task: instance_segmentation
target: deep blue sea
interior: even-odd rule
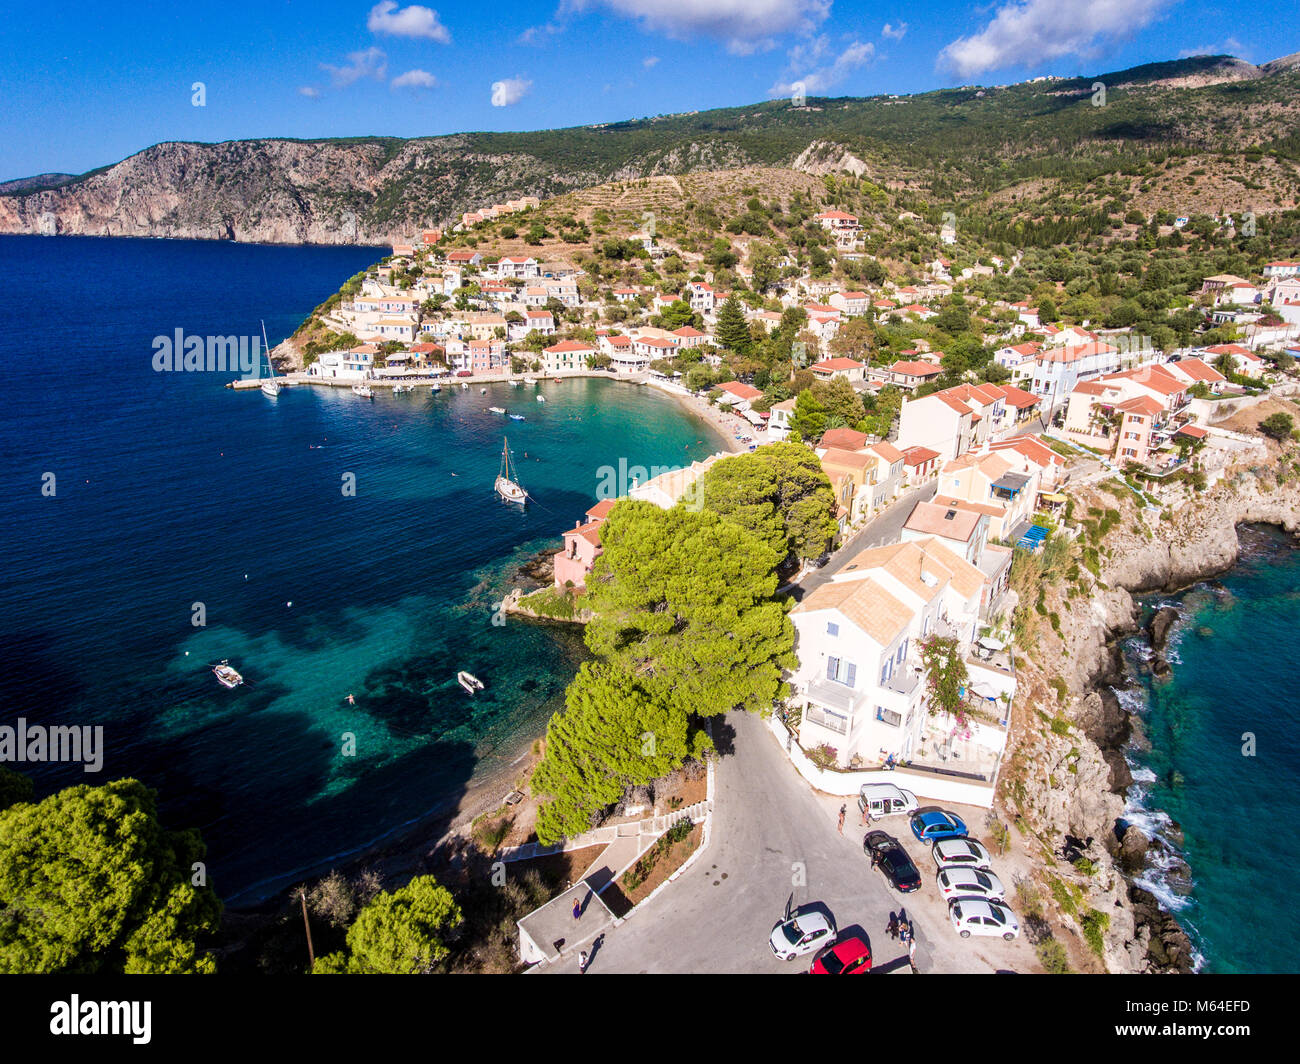
[[[494,627],[492,610],[520,561],[558,538],[593,503],[602,465],[680,465],[718,449],[708,425],[657,392],[606,380],[545,383],[545,405],[526,388],[360,399],[348,391],[293,387],[276,399],[222,387],[234,374],[158,373],[152,367],[154,336],[258,334],[262,318],[275,345],[345,279],[380,256],[379,249],[257,246],[181,241],[0,237],[0,357],[7,387],[0,408],[0,533],[5,575],[0,591],[0,723],[103,725],[107,757],[97,777],[76,766],[15,766],[36,778],[39,796],[72,784],[135,776],[158,791],[165,823],[202,829],[213,886],[230,903],[252,902],[455,801],[471,778],[513,761],[543,729],[584,653],[577,634],[513,620]],[[500,502],[491,490],[507,430],[520,478],[537,502],[525,511]],[[219,686],[207,666],[228,657],[249,682],[233,692]],[[484,679],[488,689],[471,700],[455,683],[462,667]],[[526,414],[520,423],[486,412],[490,404]],[[41,494],[46,472],[55,474],[53,498]],[[355,475],[355,497],[342,492],[344,474]],[[344,755],[347,734],[355,737],[355,756]],[[202,602],[207,625],[191,623]]]
[[[1300,692],[1294,647],[1300,627],[1300,550],[1295,539],[1274,528],[1241,528],[1243,552],[1238,565],[1225,576],[1172,597],[1151,597],[1144,606],[1176,605],[1183,614],[1172,631],[1167,656],[1173,668],[1172,679],[1156,685],[1142,666],[1151,649],[1141,636],[1128,641],[1125,652],[1139,683],[1120,698],[1139,713],[1144,741],[1136,742],[1129,755],[1137,782],[1130,793],[1128,817],[1159,838],[1155,863],[1141,881],[1171,908],[1192,937],[1206,972],[1294,972],[1300,969],[1300,931],[1285,905],[1291,891],[1288,824],[1300,821],[1300,752],[1294,739],[1300,729]],[[1182,840],[1171,829],[1171,821],[1182,829]]]

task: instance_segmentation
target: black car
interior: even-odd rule
[[[879,868],[894,888],[902,894],[917,891],[921,885],[921,875],[897,839],[882,831],[871,831],[864,838],[864,851],[875,867]]]

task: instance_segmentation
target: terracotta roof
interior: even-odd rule
[[[1199,358],[1183,358],[1179,362],[1171,364],[1174,370],[1184,372],[1194,380],[1209,383],[1222,382],[1226,379],[1223,375]]]
[[[1208,434],[1205,429],[1194,425],[1183,425],[1175,435],[1184,435],[1196,439],[1205,438]]]
[[[971,512],[988,515],[992,518],[1001,518],[1006,513],[1004,508],[981,503],[975,503],[949,496],[936,495],[931,501],[935,504],[958,509],[970,510]]]
[[[1035,437],[1028,435],[1021,435],[989,444],[993,451],[1010,450],[1014,451],[1040,466],[1054,465],[1065,466],[1065,459]]]
[[[940,375],[942,371],[941,367],[921,361],[898,361],[888,368],[895,374],[924,377]]]
[[[975,511],[940,505],[930,502],[918,502],[905,524],[905,529],[966,542],[973,536],[979,525],[982,515]]]
[[[821,445],[827,448],[833,448],[851,451],[859,450],[865,447],[870,437],[866,434],[844,427],[830,429],[825,432],[821,439]]]
[[[819,460],[825,470],[828,467],[841,471],[847,470],[857,473],[862,473],[873,464],[871,457],[863,453],[835,448],[828,448]]]
[[[613,499],[602,500],[586,511],[587,516],[594,521],[599,521],[605,519],[617,501]]]
[[[916,445],[903,449],[904,463],[909,466],[919,466],[940,457],[940,453],[923,446]]]
[[[1130,413],[1143,414],[1147,416],[1154,417],[1161,413],[1164,408],[1154,399],[1148,396],[1139,396],[1116,404],[1116,408]]]
[[[885,441],[880,441],[869,446],[868,451],[874,452],[891,464],[904,458],[903,452],[893,445]]]
[[[1017,409],[1024,409],[1040,404],[1040,397],[1011,385],[997,385],[1008,405]]]
[[[742,400],[751,400],[759,397],[763,394],[761,390],[750,385],[733,381],[718,385],[719,389],[737,397]]]
[[[835,581],[820,586],[792,609],[791,614],[811,613],[822,610],[837,610],[881,646],[889,646],[901,632],[905,631],[914,618],[916,612],[890,593],[878,582],[870,578]]]
[[[864,367],[864,363],[845,357],[821,360],[810,367],[815,371],[819,370],[832,372],[846,370],[860,369]]]

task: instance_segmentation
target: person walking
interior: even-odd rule
[[[843,834],[847,808],[847,804],[842,804],[838,816],[838,830],[841,835]]]
[[[581,915],[581,904],[579,899],[575,897],[572,910],[572,914],[575,921],[580,919]]]
[[[901,942],[906,945],[912,939],[912,934],[909,922],[905,920],[900,920],[899,927],[899,937]]]
[[[580,952],[579,961],[579,974],[585,974],[590,958],[588,951],[584,950]]]
[[[908,959],[912,974],[919,974],[915,959],[916,949],[916,940],[914,936],[909,939],[908,946]]]
[[[886,929],[888,936],[892,939],[897,939],[899,930],[899,922],[897,914],[891,911],[889,922]]]

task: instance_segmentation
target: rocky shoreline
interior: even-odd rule
[[[1078,700],[1073,719],[1105,769],[1077,790],[1065,819],[1074,835],[1102,839],[1110,865],[1123,882],[1111,881],[1101,897],[1111,905],[1104,962],[1111,971],[1193,973],[1196,953],[1186,931],[1153,894],[1138,884],[1152,841],[1138,827],[1124,822],[1124,801],[1133,781],[1124,750],[1135,738],[1135,721],[1115,692],[1131,683],[1119,644],[1142,629],[1140,608],[1133,596],[1155,592],[1174,593],[1223,573],[1236,565],[1240,553],[1239,526],[1249,524],[1273,525],[1295,534],[1300,528],[1300,481],[1278,480],[1275,468],[1258,467],[1238,472],[1213,489],[1170,506],[1171,519],[1145,519],[1131,503],[1124,509],[1125,524],[1134,516],[1138,535],[1128,535],[1108,549],[1094,596],[1066,606],[1071,616],[1061,616],[1063,629],[1080,631],[1068,660],[1060,662],[1071,694]],[[1164,651],[1179,611],[1168,607],[1155,610],[1145,626],[1153,648],[1151,667],[1156,677],[1170,675]]]

